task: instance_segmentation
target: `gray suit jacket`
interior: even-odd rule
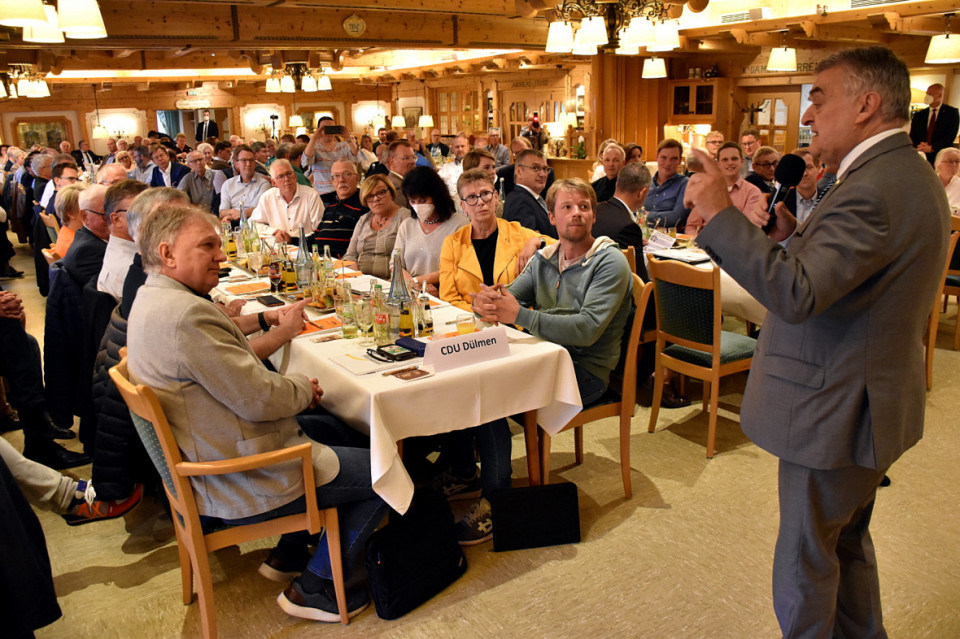
[[[153,274],[139,291],[128,322],[128,362],[132,380],[154,388],[185,461],[209,461],[267,452],[310,441],[301,432],[294,416],[311,404],[312,392],[308,378],[300,376],[284,376],[267,370],[234,322],[211,302],[169,277]],[[232,519],[258,515],[290,502],[305,493],[299,462],[285,462],[264,469],[229,475],[191,478],[201,515]],[[317,486],[332,480],[339,472],[339,461],[331,449],[315,445],[314,458]]]
[[[869,147],[825,196],[783,250],[732,207],[721,212],[701,232],[696,241],[730,274],[769,310],[754,357],[741,412],[742,429],[758,446],[791,463],[827,470],[853,465],[884,470],[922,437],[925,394],[923,337],[944,263],[950,212],[942,187],[904,133],[898,133]]]

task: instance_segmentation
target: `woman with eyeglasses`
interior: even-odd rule
[[[466,311],[471,312],[472,294],[480,291],[480,285],[509,284],[516,278],[528,261],[541,246],[555,243],[554,239],[522,226],[517,222],[508,221],[496,216],[498,201],[493,181],[483,169],[472,169],[463,173],[458,180],[457,187],[463,210],[470,217],[470,224],[456,231],[445,239],[440,255],[440,298]]]
[[[960,207],[960,177],[958,177],[958,169],[960,169],[960,150],[953,147],[947,147],[938,152],[934,164],[934,168],[944,187],[947,195],[950,206],[955,215]]]
[[[385,279],[389,278],[390,270],[390,258],[401,223],[410,218],[410,211],[397,205],[395,201],[396,189],[386,176],[377,174],[364,179],[360,193],[360,200],[370,211],[359,218],[343,260],[365,274]]]
[[[423,282],[427,282],[427,291],[434,295],[439,295],[440,272],[439,267],[441,248],[446,237],[458,229],[469,224],[469,219],[458,213],[445,183],[435,170],[424,167],[416,167],[403,178],[401,189],[411,209],[412,217],[401,224],[395,246],[401,250],[405,267],[404,277],[411,289],[420,290]]]
[[[65,257],[74,239],[76,231],[82,226],[82,217],[79,205],[79,195],[86,187],[82,184],[72,184],[58,191],[54,205],[57,216],[61,221],[61,227],[57,237],[55,251],[61,258]]]

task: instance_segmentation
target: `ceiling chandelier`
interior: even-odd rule
[[[955,35],[951,33],[950,21],[954,14],[948,13],[944,15],[946,20],[945,25],[945,33],[941,35],[933,36],[930,41],[925,59],[925,63],[930,64],[955,64],[960,62],[960,35]]]
[[[599,48],[621,55],[637,55],[641,46],[652,52],[669,51],[680,47],[678,21],[671,18],[670,6],[661,0],[563,0],[555,9],[556,20],[550,23],[546,51],[552,53],[572,53],[576,55],[596,55]],[[579,20],[579,28],[574,34],[574,25]]]
[[[323,71],[322,67],[316,70],[310,69],[305,63],[298,62],[294,63],[287,63],[282,70],[273,69],[266,82],[265,93],[294,93],[298,90],[307,93],[332,90],[330,78]]]
[[[43,4],[40,0],[0,0],[0,25],[24,28],[23,39],[28,42],[47,43],[64,43],[64,37],[78,39],[95,39],[108,37],[97,0],[59,0],[58,5],[59,11],[52,6]]]

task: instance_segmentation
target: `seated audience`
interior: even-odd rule
[[[440,257],[440,298],[466,311],[470,311],[472,306],[471,295],[480,291],[481,285],[510,284],[541,245],[552,244],[555,240],[514,222],[496,218],[497,200],[493,179],[488,172],[480,169],[472,169],[464,172],[458,181],[458,190],[463,208],[471,223],[455,231],[444,240]]]
[[[456,196],[456,190],[457,180],[464,170],[463,165],[463,161],[464,157],[470,149],[470,145],[466,136],[462,134],[457,136],[453,139],[451,148],[452,152],[448,162],[443,163],[437,170],[437,172],[447,186],[451,198]]]
[[[323,206],[320,197],[314,189],[297,183],[296,175],[289,161],[281,159],[271,163],[270,172],[275,187],[267,190],[260,198],[249,220],[267,225],[276,239],[282,242],[290,242],[292,238],[298,238],[301,227],[309,236],[319,224],[323,216]]]
[[[718,155],[720,148],[724,143],[724,134],[715,130],[711,130],[705,137],[705,150],[711,155],[714,160],[718,160]]]
[[[98,172],[96,182],[102,186],[109,187],[122,181],[129,179],[128,174],[123,169],[121,164],[115,163],[102,167]]]
[[[128,173],[133,170],[134,166],[133,160],[128,150],[122,150],[117,152],[113,163],[116,163],[121,166]]]
[[[766,205],[766,199],[762,195],[760,189],[741,176],[741,170],[743,159],[742,150],[736,142],[728,141],[721,146],[718,155],[718,164],[728,190],[732,204],[750,217],[750,212]],[[687,229],[695,228],[699,230],[702,225],[702,219],[695,210],[689,216],[687,222]]]
[[[608,144],[601,156],[603,175],[591,184],[595,191],[599,202],[604,202],[610,199],[613,195],[616,189],[617,177],[625,163],[626,156],[624,149],[617,144]]]
[[[504,201],[499,195],[497,191],[498,185],[498,181],[496,161],[492,153],[484,149],[473,148],[468,152],[464,158],[463,165],[464,172],[475,169],[480,169],[486,172],[495,186],[495,191],[498,195],[496,198],[496,217],[502,217]],[[461,200],[458,195],[457,200]]]
[[[82,288],[87,282],[97,277],[102,267],[110,232],[104,207],[104,198],[108,187],[97,184],[88,186],[79,196],[79,203],[83,226],[77,230],[70,250],[62,260],[63,267]]]
[[[502,197],[508,196],[513,190],[515,184],[514,180],[515,174],[515,164],[509,164],[497,168],[498,181],[497,183],[498,191]],[[515,162],[519,154],[525,150],[533,148],[528,138],[524,137],[517,137],[511,142],[510,149]],[[551,167],[548,172],[547,179],[539,195],[543,198],[547,191],[554,181],[555,177],[553,169]]]
[[[934,167],[941,182],[946,190],[949,203],[955,214],[960,207],[960,177],[958,177],[958,168],[960,168],[960,150],[953,147],[948,147],[939,151],[935,158]]]
[[[165,186],[170,187],[177,187],[182,179],[191,171],[185,166],[175,161],[176,155],[174,151],[166,147],[162,146],[152,152],[151,157],[155,165],[150,183],[150,186],[159,187]]]
[[[369,208],[369,212],[359,218],[343,260],[357,268],[363,273],[386,279],[390,276],[390,258],[401,223],[410,217],[410,211],[396,204],[396,190],[392,182],[387,176],[373,175],[364,180],[360,193],[361,204]]]
[[[373,152],[372,140],[371,136],[367,134],[362,134],[360,141],[360,148],[358,154],[358,158],[362,171],[365,173],[373,162],[377,161],[377,155]]]
[[[404,179],[401,187],[412,210],[411,217],[402,222],[396,238],[395,247],[400,249],[406,270],[404,277],[413,288],[420,291],[422,282],[426,282],[428,293],[439,295],[440,272],[439,267],[441,249],[445,238],[458,229],[469,224],[469,219],[457,212],[446,185],[436,171],[423,167],[415,167]],[[454,141],[455,154],[459,138]]]
[[[634,143],[629,143],[624,147],[626,159],[625,164],[636,163],[643,163],[643,149],[641,146]]]
[[[207,167],[203,154],[199,151],[191,151],[186,154],[186,163],[191,172],[184,176],[176,186],[187,193],[191,202],[209,212],[213,212],[213,205],[226,179],[222,172]]]
[[[748,173],[745,179],[759,189],[761,193],[772,194],[776,191],[775,171],[779,161],[779,153],[772,147],[766,146],[762,146],[754,152],[752,166],[752,171]]]
[[[137,250],[136,246],[128,230],[127,221],[128,210],[135,198],[149,187],[142,183],[134,180],[124,180],[108,188],[105,193],[104,208],[108,221],[110,235],[103,261],[103,265],[97,280],[97,289],[114,297],[118,302],[121,298],[124,282]]]
[[[334,119],[329,116],[321,116],[318,121],[317,126],[305,148],[301,161],[301,166],[305,169],[309,169],[313,184],[319,195],[325,194],[335,190],[330,174],[333,163],[338,160],[357,161],[358,148],[355,139],[352,135],[348,135],[346,140],[342,140],[335,134],[325,132],[332,127],[336,126]]]
[[[62,258],[66,256],[74,240],[76,231],[82,226],[82,217],[79,205],[79,195],[86,187],[81,184],[71,184],[58,192],[55,204],[57,217],[62,221],[55,248],[56,253]]]
[[[657,150],[657,170],[652,179],[652,186],[644,204],[647,214],[648,225],[655,227],[659,226],[664,228],[683,227],[690,212],[684,205],[684,196],[688,178],[678,172],[684,149],[679,141],[669,138],[659,142]]]
[[[593,237],[607,237],[613,240],[623,249],[634,246],[637,263],[637,272],[644,281],[649,279],[644,265],[643,254],[644,239],[642,230],[637,222],[637,213],[642,207],[651,184],[651,175],[642,163],[633,163],[624,166],[619,175],[613,197],[606,201],[598,203],[592,233]]]
[[[592,183],[604,176],[605,174],[603,159],[603,155],[609,145],[618,145],[619,143],[613,138],[604,140],[600,143],[597,155],[597,158],[593,165],[590,181]]]
[[[546,203],[540,194],[548,178],[549,170],[545,157],[541,152],[528,149],[517,154],[515,168],[515,189],[507,195],[504,207],[503,218],[509,221],[515,221],[527,228],[556,239],[558,233],[550,221]]]
[[[386,164],[389,171],[388,177],[396,192],[396,204],[401,207],[406,207],[407,203],[401,191],[402,179],[417,166],[417,157],[410,143],[404,140],[398,140],[388,145],[386,157]]]
[[[250,215],[264,192],[271,188],[270,180],[255,171],[256,162],[254,154],[251,148],[245,145],[240,145],[234,148],[233,163],[236,168],[237,175],[225,181],[221,189],[219,216],[221,220],[228,220],[235,222],[241,219],[241,212],[246,216]]]
[[[817,179],[819,168],[819,163],[808,146],[793,150],[791,153],[804,159],[806,166],[803,176],[797,186],[787,192],[784,202],[791,214],[797,219],[797,223],[800,224],[807,220],[826,190],[818,188]]]
[[[137,180],[147,184],[151,184],[154,178],[154,170],[157,166],[153,163],[150,148],[144,145],[136,145],[130,149],[131,155],[135,166],[128,174],[128,178]]]
[[[350,240],[361,216],[370,210],[361,203],[359,184],[360,178],[355,162],[340,160],[333,164],[331,176],[336,190],[321,197],[324,205],[322,218],[314,233],[313,242],[317,244],[321,253],[329,245],[331,256],[343,256],[347,251]]]
[[[143,221],[139,238],[148,281],[139,291],[128,325],[129,373],[134,382],[149,385],[156,392],[186,461],[211,461],[273,450],[309,441],[303,431],[323,437],[344,428],[333,416],[298,413],[319,406],[323,392],[317,380],[297,375],[284,376],[267,370],[238,326],[203,296],[218,284],[218,264],[225,259],[216,230],[208,214],[194,207],[160,207]],[[389,509],[373,492],[370,482],[369,450],[314,444],[315,487],[303,487],[297,464],[285,464],[254,472],[193,479],[199,514],[225,521],[248,521],[279,513],[302,512],[304,490],[316,490],[320,506],[338,505],[345,581],[354,585],[347,592],[349,616],[357,614],[370,603],[365,587],[352,582],[367,540]],[[311,558],[304,534],[284,535],[260,571],[271,579],[285,581],[299,573],[277,600],[282,610],[294,616],[329,622],[340,621],[333,589],[329,552],[323,537]],[[302,303],[284,307],[276,331],[288,341],[300,333],[304,323]]]

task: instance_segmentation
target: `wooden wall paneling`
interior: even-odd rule
[[[614,138],[623,144],[633,142],[640,144],[644,149],[644,157],[648,158],[662,136],[663,126],[666,121],[666,80],[641,79],[643,61],[640,57],[599,55],[593,61],[591,86],[587,96],[587,101],[595,117],[596,124],[587,147],[587,158],[595,158],[600,143],[606,138]]]

